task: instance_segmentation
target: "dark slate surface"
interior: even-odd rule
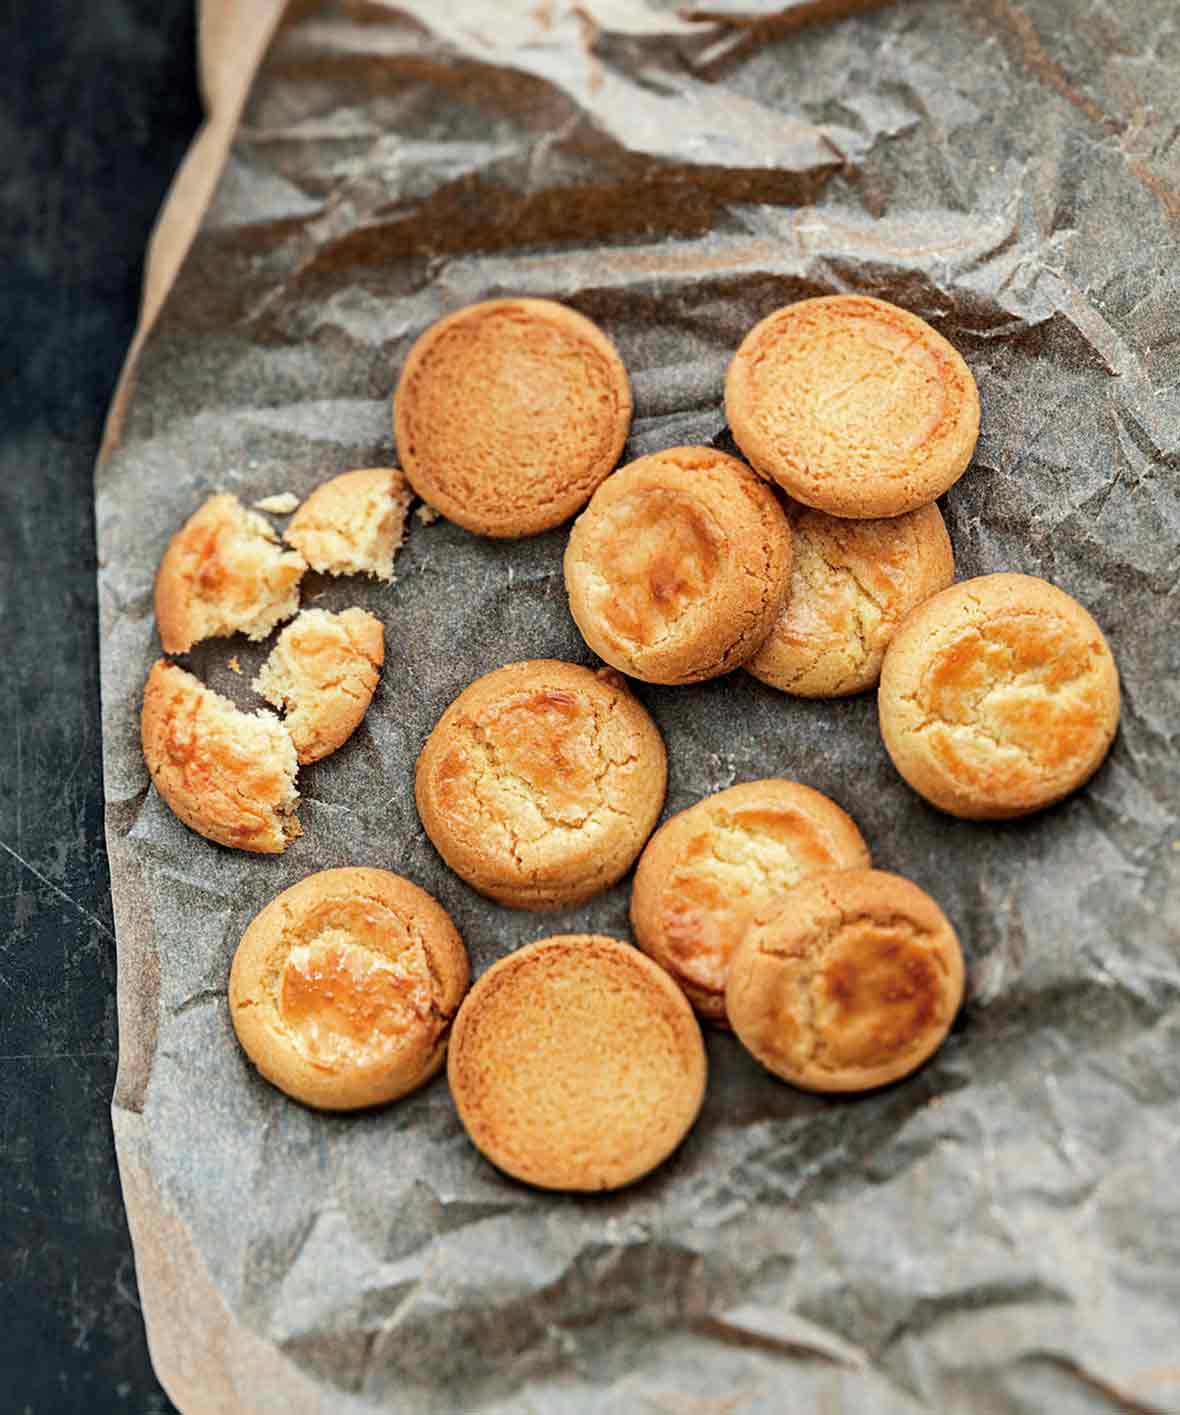
[[[0,1410],[18,1415],[155,1415],[172,1410],[149,1366],[108,1116],[116,1059],[115,954],[102,821],[91,473],[106,406],[136,318],[143,252],[153,218],[199,119],[192,0],[8,0],[0,32],[0,459]]]

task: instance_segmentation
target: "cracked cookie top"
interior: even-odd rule
[[[627,372],[612,342],[595,324],[570,308],[547,299],[496,299],[465,307],[432,325],[416,341],[405,361],[394,398],[394,428],[401,464],[416,493],[450,520],[478,534],[506,538],[530,535],[562,523],[584,504],[599,483],[615,468],[631,423],[632,400]]]
[[[789,598],[767,640],[745,667],[754,677],[789,694],[817,698],[855,694],[876,685],[886,648],[906,613],[954,580],[954,557],[941,512],[932,504],[897,517],[849,521],[794,504],[788,512],[793,534],[793,560]]]
[[[896,767],[911,786],[938,808],[967,819],[1003,819],[1027,814],[1059,800],[1088,780],[1104,759],[1117,729],[1120,697],[1118,675],[1108,643],[1090,614],[1067,593],[1037,577],[1005,573],[975,578],[950,587],[916,609],[901,626],[884,658],[879,694],[880,731]]]
[[[478,891],[512,907],[541,910],[578,904],[617,881],[629,868],[653,828],[664,800],[667,754],[653,721],[613,671],[598,672],[552,659],[510,664],[475,681],[447,708],[427,740],[416,766],[416,801],[424,827],[445,862]]]
[[[869,865],[869,851],[855,823],[836,803],[808,786],[781,779],[768,779],[736,785],[704,799],[667,820],[646,846],[637,868],[631,902],[632,928],[638,945],[673,976],[701,1015],[724,1024],[726,982],[731,954],[752,918],[798,882],[815,872]]]
[[[963,474],[975,449],[981,408],[975,380],[959,353],[924,320],[888,302],[858,294],[801,300],[771,313],[748,333],[731,361],[726,380],[726,410],[735,440],[752,466],[802,503],[841,517],[866,518],[898,515],[935,500]]]
[[[572,529],[563,564],[571,614],[590,648],[614,668],[645,681],[670,684],[698,682],[737,668],[759,648],[778,616],[788,591],[791,560],[791,530],[774,494],[742,462],[708,447],[679,447],[642,457],[617,472],[600,487]]]
[[[949,921],[933,899],[909,880],[880,870],[858,869],[813,876],[792,889],[754,919],[731,959],[726,999],[730,1020],[740,1040],[762,1065],[786,1081],[806,1089],[834,1092],[864,1091],[907,1076],[929,1058],[943,1042],[963,998],[964,966],[958,939]]]
[[[474,1145],[503,1172],[542,1188],[577,1191],[613,1190],[637,1179],[665,1160],[682,1140],[701,1109],[706,1081],[706,1059],[699,1026],[682,994],[664,972],[630,945],[602,935],[560,935],[525,946],[496,963],[475,983],[457,1016],[448,1059],[448,1081],[461,1120]]]
[[[418,1087],[441,1067],[452,1017],[467,986],[469,971],[466,950],[448,915],[430,895],[405,879],[380,869],[353,867],[323,871],[309,876],[275,898],[250,923],[235,954],[229,985],[230,1014],[241,1045],[263,1076],[292,1097],[321,1109],[351,1109],[390,1101]]]

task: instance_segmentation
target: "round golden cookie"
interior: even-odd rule
[[[1104,759],[1118,727],[1120,700],[1118,673],[1109,646],[1091,615],[1068,594],[1040,578],[1003,572],[968,580],[941,592],[913,611],[902,624],[884,657],[878,698],[881,735],[895,766],[908,783],[936,807],[966,819],[1003,819],[1025,815],[1058,801],[1088,780]]]
[[[801,880],[816,872],[870,865],[869,851],[855,823],[837,804],[816,790],[795,782],[774,778],[737,785],[709,796],[666,821],[647,844],[637,865],[631,900],[631,925],[638,946],[670,973],[702,1017],[725,1024],[725,989],[730,957],[752,917]]]
[[[580,903],[619,880],[637,856],[658,818],[666,788],[666,753],[658,728],[618,676],[551,659],[511,664],[475,680],[448,706],[423,747],[416,768],[416,801],[423,825],[445,863],[478,891],[508,906],[533,910],[554,909]]]
[[[235,953],[229,980],[229,1012],[242,1049],[265,1078],[294,1099],[323,1110],[348,1110],[389,1102],[419,1087],[442,1067],[451,1022],[470,978],[466,948],[447,913],[429,894],[407,880],[381,869],[353,867],[327,870],[310,875],[272,900],[249,924]]]
[[[785,693],[819,699],[858,693],[877,684],[884,653],[900,622],[911,609],[954,581],[954,559],[949,537],[937,506],[931,504],[900,516],[869,520],[844,520],[798,505],[788,511],[793,533],[793,559],[790,591],[786,605],[765,643],[743,667],[755,677]]]
[[[571,614],[589,647],[606,662],[632,676],[652,683],[683,684],[705,680],[736,668],[756,651],[777,619],[789,587],[792,533],[774,493],[740,461],[708,447],[677,447],[639,458],[614,474],[600,487],[572,529],[563,564]]]
[[[814,1091],[862,1091],[890,1083],[918,1069],[942,1044],[963,999],[964,964],[957,936],[942,910],[922,889],[902,877],[877,870],[859,869],[812,876],[791,890],[755,918],[732,957],[725,1000],[730,1020],[740,1041],[762,1065],[790,1084]]]
[[[596,325],[569,307],[540,298],[496,299],[466,307],[428,327],[409,351],[394,396],[394,431],[402,466],[416,493],[448,519],[476,533],[505,539],[531,535],[562,523],[578,509],[616,465],[626,439],[632,415],[632,399],[626,370],[612,342]]]
[[[175,664],[160,659],[152,666],[146,685],[141,717],[141,743],[151,778],[162,800],[185,825],[218,844],[255,853],[280,853],[302,833],[295,814],[298,804],[296,750],[284,725],[268,710],[246,713]]]
[[[676,1149],[698,1116],[705,1090],[706,1060],[700,1029],[682,993],[662,970],[632,947],[599,934],[555,936],[521,948],[492,966],[475,984],[456,1017],[448,1060],[448,1079],[457,1110],[470,1139],[487,1159],[511,1176],[541,1188],[584,1191],[616,1189],[650,1172]]]
[[[781,308],[757,324],[744,339],[730,365],[725,390],[726,411],[735,440],[753,467],[802,503],[841,517],[868,518],[898,515],[936,499],[961,476],[970,461],[979,434],[980,406],[975,380],[959,353],[923,319],[884,301],[858,294],[807,299]]]

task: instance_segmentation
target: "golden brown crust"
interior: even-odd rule
[[[834,801],[805,785],[779,778],[741,784],[711,795],[666,821],[645,848],[637,866],[631,900],[631,924],[638,945],[675,978],[701,1016],[725,1024],[725,988],[730,956],[752,918],[798,882],[816,872],[870,865],[869,851],[855,823]]]
[[[940,907],[918,886],[899,876],[872,869],[812,875],[756,917],[732,957],[726,997],[730,1020],[740,1040],[762,1065],[791,1084],[815,1091],[845,1092],[871,1089],[899,1079],[920,1067],[941,1045],[961,1004],[964,986],[963,959],[956,934]]]
[[[406,358],[394,399],[395,436],[402,464],[416,493],[447,518],[481,535],[510,538],[530,535],[562,523],[579,508],[616,465],[631,423],[632,401],[626,370],[613,344],[597,326],[567,306],[540,299],[499,299],[468,306],[437,322],[421,335]]]
[[[298,612],[299,582],[307,567],[299,553],[282,550],[276,533],[263,517],[242,507],[235,496],[223,492],[207,499],[171,540],[157,572],[155,584],[155,613],[161,644],[167,653],[185,653],[200,640],[243,632],[255,641],[264,638],[278,623]]]
[[[789,524],[773,493],[744,464],[709,447],[678,447],[643,457],[621,469],[600,487],[572,529],[563,564],[571,614],[590,648],[613,667],[644,681],[673,684],[701,681],[736,668],[758,649],[779,615],[789,587],[791,540]]]
[[[1108,644],[1090,614],[1065,592],[1036,577],[1006,573],[979,577],[950,587],[911,612],[898,631],[884,659],[878,700],[882,738],[896,767],[909,784],[940,810],[969,819],[1005,819],[1027,814],[1059,800],[1087,781],[1104,759],[1117,729],[1120,699],[1118,673]]]
[[[236,951],[229,982],[229,1010],[240,1044],[263,1077],[295,1099],[319,1109],[348,1110],[389,1102],[419,1087],[442,1067],[452,1018],[467,987],[469,970],[466,949],[448,914],[428,893],[401,877],[377,868],[349,867],[313,873],[276,897],[251,921]]]
[[[160,659],[153,665],[146,684],[141,721],[142,747],[153,783],[162,799],[186,826],[219,844],[256,853],[281,853],[301,832],[295,813],[299,798],[294,784],[297,768],[295,749],[283,725],[270,712],[244,713],[179,667]]]
[[[341,746],[361,724],[372,698],[384,659],[384,630],[380,621],[362,609],[351,608],[335,614],[320,609],[305,610],[284,630],[253,683],[254,690],[286,714],[284,721],[302,766],[321,759]]]
[[[662,1163],[683,1140],[700,1110],[706,1081],[706,1060],[700,1030],[685,999],[665,973],[636,950],[610,937],[566,934],[527,945],[497,963],[476,982],[456,1017],[448,1062],[448,1080],[463,1126],[480,1152],[504,1172],[540,1188],[580,1191],[613,1189],[632,1182]]]
[[[749,331],[731,362],[726,378],[726,408],[733,435],[751,465],[801,502],[836,516],[866,518],[898,515],[934,500],[964,473],[977,443],[980,409],[976,382],[958,352],[923,319],[884,301],[861,295],[840,295],[800,301],[777,310]]]
[[[754,677],[789,694],[812,698],[842,696],[860,692],[877,684],[886,648],[906,613],[954,581],[954,556],[941,513],[933,503],[895,518],[849,521],[794,504],[787,513],[794,533],[791,587],[785,607],[765,643],[744,666]]]
[[[416,804],[425,829],[447,865],[481,893],[515,908],[546,910],[580,903],[614,883],[630,867],[658,818],[666,785],[666,755],[659,729],[617,676],[552,659],[511,664],[476,680],[446,709],[424,746],[416,770]]]
[[[284,538],[300,551],[313,571],[335,575],[367,573],[384,582],[392,582],[394,559],[405,538],[406,515],[413,495],[403,472],[395,468],[357,469],[337,476],[317,487],[304,501],[284,531]]]

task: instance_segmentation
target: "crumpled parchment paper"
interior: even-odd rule
[[[176,275],[123,389],[97,485],[108,838],[119,936],[121,1064],[113,1112],[151,1347],[163,1382],[185,1411],[618,1412],[1180,1411],[1180,593],[1180,16],[1171,0],[963,0],[864,5],[726,0],[680,9],[666,0],[418,0],[402,4],[321,1],[293,6],[271,40],[220,37],[239,70],[203,194],[166,218]],[[421,830],[411,798],[414,756],[443,707],[474,676],[522,656],[591,661],[566,612],[560,569],[564,530],[513,545],[414,520],[393,588],[308,578],[305,603],[367,606],[387,624],[387,667],[366,724],[339,754],[302,772],[304,838],[274,860],[222,850],[184,829],[151,791],[138,746],[139,694],[155,655],[151,579],[170,533],[216,487],[251,500],[394,459],[388,400],[408,345],[429,322],[467,302],[506,293],[563,298],[612,333],[633,376],[637,412],[626,458],[679,442],[728,442],[721,401],[724,366],[747,328],[787,300],[846,289],[881,295],[924,315],[962,351],[981,385],[984,428],[972,469],[944,500],[961,576],[1010,568],[1044,575],[1085,601],[1110,636],[1124,680],[1124,723],[1110,759],[1086,791],[1025,823],[975,826],[937,815],[903,785],[879,745],[872,694],[841,702],[795,702],[739,674],[695,688],[638,688],[669,744],[669,813],[732,782],[779,773],[823,789],[854,814],[880,866],[910,875],[938,898],[960,930],[970,965],[970,1005],[943,1053],[912,1081],[856,1101],[796,1093],[759,1070],[727,1035],[709,1037],[710,1084],[701,1122],[671,1162],[638,1187],[592,1199],[541,1194],[501,1177],[466,1143],[443,1080],[380,1112],[338,1119],[303,1110],[256,1077],[236,1046],[224,999],[229,963],[245,924],[276,893],[314,869],[359,862],[408,874],[452,911],[479,971],[519,943],[572,928],[626,935],[627,884],[563,915],[518,914],[483,901],[444,868]],[[262,650],[220,640],[190,657],[209,683],[243,701]]]

